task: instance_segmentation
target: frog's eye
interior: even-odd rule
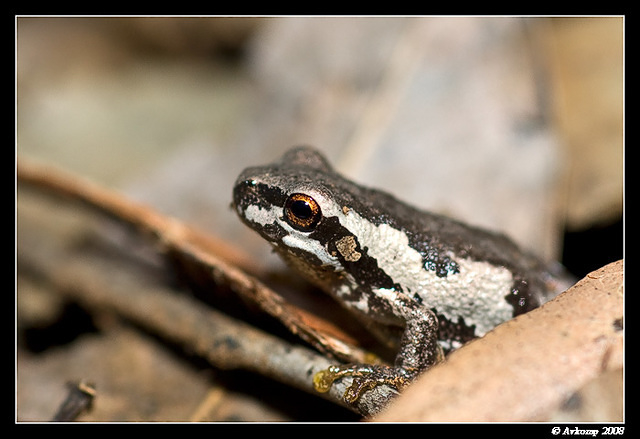
[[[321,219],[322,215],[320,207],[316,201],[311,197],[307,195],[298,193],[294,193],[288,197],[284,207],[284,216],[287,222],[293,227],[302,231],[309,231],[313,229]]]

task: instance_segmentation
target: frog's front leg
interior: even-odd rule
[[[399,307],[407,324],[400,343],[400,350],[396,357],[394,366],[358,364],[335,365],[317,373],[314,377],[314,388],[320,392],[327,392],[335,381],[347,376],[353,379],[352,383],[345,392],[343,398],[348,403],[355,403],[363,393],[380,385],[386,384],[400,391],[405,387],[421,372],[429,368],[443,359],[444,355],[442,349],[438,343],[438,321],[434,312],[427,308],[421,306],[412,300]]]

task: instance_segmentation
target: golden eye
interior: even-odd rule
[[[322,217],[321,209],[316,201],[311,197],[304,194],[296,193],[289,196],[284,207],[284,214],[285,218],[290,225],[295,228],[302,231],[308,231],[313,230]]]

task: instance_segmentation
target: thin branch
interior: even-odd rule
[[[53,422],[68,422],[75,421],[82,412],[89,410],[91,407],[96,394],[95,386],[91,383],[80,381],[81,382],[68,383],[68,394],[67,396],[52,419]]]
[[[79,303],[88,310],[99,313],[111,312],[205,359],[216,368],[248,370],[342,404],[342,395],[350,383],[350,378],[334,385],[331,392],[325,395],[315,392],[312,378],[315,373],[325,369],[334,362],[328,358],[304,347],[286,342],[246,323],[207,307],[190,295],[163,285],[153,279],[146,278],[133,268],[116,260],[89,254],[66,254],[63,249],[45,248],[53,244],[39,240],[39,247],[26,246],[19,248],[19,263],[46,280],[55,292]],[[395,393],[392,389],[382,387],[365,395],[357,406],[347,407],[364,415],[372,415]]]
[[[292,332],[316,348],[346,362],[364,362],[369,354],[353,345],[355,341],[333,324],[287,302],[278,294],[258,279],[261,274],[247,256],[226,243],[172,218],[164,216],[150,208],[133,202],[118,194],[91,182],[50,167],[39,165],[21,158],[17,167],[18,182],[44,190],[56,196],[73,200],[98,211],[153,237],[163,248],[164,252],[190,264],[196,264],[206,271],[216,283],[225,283],[236,293],[245,299],[258,305],[261,309],[279,320]]]
[[[313,389],[313,375],[336,362],[327,357],[304,347],[286,342],[248,324],[206,307],[194,297],[147,278],[134,268],[116,258],[83,253],[59,246],[45,237],[32,246],[25,242],[18,246],[19,267],[26,266],[48,282],[57,293],[73,299],[88,309],[97,312],[110,311],[204,358],[216,367],[224,369],[242,369],[254,372],[342,404],[342,396],[352,381],[349,377],[334,384],[328,393],[320,394]],[[262,309],[280,320],[289,329],[311,344],[348,361],[362,361],[365,353],[337,338],[315,329],[309,324],[318,318],[293,306],[258,280],[222,259],[209,247],[200,245],[191,229],[179,222],[162,216],[147,208],[135,204],[97,186],[58,172],[22,163],[18,169],[19,181],[83,203],[140,230],[150,233],[164,246],[164,250],[206,269],[215,283],[229,285],[233,291],[259,305]],[[397,392],[389,387],[381,386],[363,395],[357,405],[348,407],[366,416],[376,413]]]

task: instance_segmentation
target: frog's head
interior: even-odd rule
[[[320,153],[314,149],[306,147],[297,147],[288,151],[281,160],[273,164],[245,169],[237,179],[233,192],[233,205],[241,220],[272,244],[288,263],[317,281],[322,284],[330,277],[340,276],[345,270],[357,278],[370,277],[377,273],[385,280],[381,282],[390,286],[389,279],[384,273],[378,273],[376,261],[368,254],[363,242],[363,234],[367,234],[381,214],[377,209],[378,203],[371,203],[373,190],[363,188],[340,176]],[[383,241],[367,244],[368,249],[377,244],[384,245]]]
[[[239,176],[234,186],[233,197],[234,206],[239,216],[247,225],[261,234],[265,239],[276,244],[285,237],[292,234],[306,236],[314,231],[323,218],[323,213],[332,209],[332,196],[327,185],[323,184],[334,171],[323,156],[315,150],[307,147],[297,147],[288,151],[279,162],[267,165],[247,168]]]
[[[336,203],[335,192],[341,190],[336,186],[341,180],[324,157],[317,150],[307,147],[297,147],[288,151],[278,162],[267,165],[247,168],[239,176],[234,186],[233,201],[235,209],[242,221],[279,249],[286,247],[304,257],[307,253],[326,263],[331,257],[322,249],[316,245],[319,233],[334,233],[326,229],[330,224],[329,218],[335,215],[335,211],[340,208]]]

